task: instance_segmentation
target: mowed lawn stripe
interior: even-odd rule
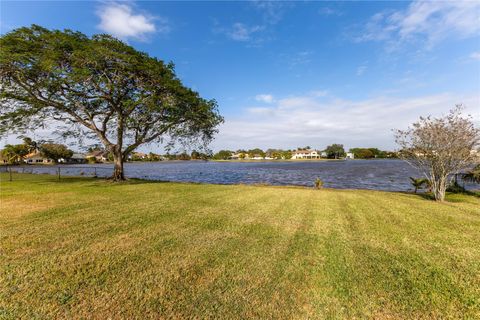
[[[480,199],[473,196],[451,195],[453,202],[437,203],[415,195],[357,190],[317,190],[289,187],[231,186],[133,181],[118,184],[87,178],[65,178],[59,181],[47,176],[24,175],[26,179],[8,182],[2,174],[1,189],[0,234],[1,243],[0,316],[4,318],[215,318],[231,319],[252,318],[304,319],[385,318],[472,318],[480,316],[480,248]],[[21,212],[13,214],[17,206]]]

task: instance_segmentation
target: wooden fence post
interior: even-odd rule
[[[9,171],[9,181],[13,181],[12,176],[12,170],[10,166]]]
[[[60,167],[57,168],[58,175],[58,179],[59,181],[61,176],[60,173]]]

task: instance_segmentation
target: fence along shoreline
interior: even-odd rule
[[[113,168],[109,167],[93,166],[62,165],[13,165],[7,164],[0,166],[0,172],[7,173],[9,174],[9,181],[13,181],[14,174],[43,174],[56,175],[60,181],[62,176],[89,176],[95,178],[106,178],[110,176]]]

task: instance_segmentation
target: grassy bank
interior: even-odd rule
[[[400,319],[411,318],[480,318],[480,197],[452,195],[447,203],[436,203],[414,195],[368,191],[324,190],[278,187],[226,186],[132,181],[120,184],[85,178],[66,178],[58,181],[52,176],[32,175],[10,182],[1,176],[0,253],[0,318],[98,318],[213,318],[228,319],[257,318],[297,319],[352,318]]]

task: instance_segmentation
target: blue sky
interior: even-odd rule
[[[265,2],[255,1],[233,2],[171,2],[149,1],[108,2],[70,1],[1,1],[0,29],[2,34],[15,28],[36,23],[49,28],[78,30],[86,34],[109,33],[122,39],[138,49],[175,64],[177,73],[183,81],[207,98],[215,98],[226,121],[212,145],[212,149],[228,148],[232,149],[260,147],[289,148],[308,145],[321,149],[332,143],[342,143],[347,147],[375,146],[388,149],[395,149],[391,129],[405,127],[421,115],[445,113],[457,103],[463,103],[478,123],[480,118],[480,2]]]

